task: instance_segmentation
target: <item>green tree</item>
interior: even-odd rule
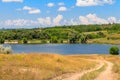
[[[58,43],[58,40],[56,36],[53,36],[50,41],[52,43]]]
[[[5,40],[4,38],[0,38],[0,44],[4,44]]]
[[[82,44],[86,44],[87,43],[87,39],[88,39],[86,35],[82,34],[81,37],[81,42]]]
[[[27,38],[23,38],[23,43],[25,44],[29,43],[28,42]]]
[[[119,55],[119,48],[115,46],[112,46],[109,51],[111,53],[109,54],[115,55]]]

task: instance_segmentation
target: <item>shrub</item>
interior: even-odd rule
[[[86,44],[87,43],[87,39],[88,39],[86,35],[82,34],[84,35],[81,35],[81,42],[82,44]]]
[[[2,38],[0,38],[0,44],[4,44],[5,40]]]
[[[112,46],[110,49],[110,54],[115,55],[119,55],[119,48],[115,46]]]
[[[29,43],[28,42],[27,38],[23,38],[23,43],[25,44]]]
[[[8,47],[3,47],[1,44],[0,46],[0,53],[7,54],[13,53],[12,52],[12,50],[10,46]]]

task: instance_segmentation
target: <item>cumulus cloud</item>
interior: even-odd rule
[[[1,25],[6,27],[4,28],[24,28],[26,26],[37,26],[38,25],[37,21],[30,20],[20,19],[16,19],[14,20],[8,20],[4,21],[1,23],[0,24]]]
[[[89,24],[89,22],[87,18],[83,16],[79,16],[80,23],[83,24]]]
[[[0,25],[3,26],[5,27],[3,28],[22,28],[27,27],[25,28],[29,27],[27,28],[32,27],[40,26],[38,27],[50,26],[63,25],[59,23],[62,21],[63,17],[62,15],[57,15],[56,17],[52,18],[51,17],[39,18],[35,20],[23,19],[18,19],[10,20],[0,21]]]
[[[23,0],[2,0],[2,2],[23,2]]]
[[[53,24],[55,25],[59,25],[61,20],[63,19],[63,15],[57,15],[53,20]]]
[[[89,14],[85,16],[79,16],[80,23],[83,24],[108,24],[110,22],[106,19],[104,19],[99,17],[98,18],[96,14]]]
[[[68,19],[63,19],[63,15],[60,15],[60,14],[55,17],[48,17],[42,18],[38,18],[35,20],[20,19],[10,20],[0,21],[0,25],[3,26],[5,26],[5,28],[20,28],[29,27],[27,28],[32,27],[37,27],[35,26],[43,27],[48,26],[46,27],[51,26],[66,25],[73,25],[86,24],[84,25],[93,24],[107,24],[112,23],[110,24],[115,23],[120,23],[120,20],[115,18],[116,17],[109,17],[105,19],[97,16],[96,14],[90,14],[92,13],[88,14],[84,16],[79,16],[79,18],[77,19],[70,19],[66,20]]]
[[[54,5],[54,3],[48,3],[47,6],[49,7],[53,7]]]
[[[51,18],[49,17],[45,17],[47,18],[38,18],[38,23],[40,23],[42,25],[51,25]]]
[[[57,10],[60,11],[66,11],[68,9],[65,7],[61,7]]]
[[[37,19],[39,24],[45,26],[51,26],[60,25],[61,20],[63,19],[63,15],[57,15],[56,17],[52,18],[48,17],[44,18],[39,18]]]
[[[71,19],[70,22],[71,25],[78,25],[78,22],[73,19]]]
[[[76,6],[94,6],[107,4],[111,4],[115,1],[113,0],[77,0],[76,2]]]
[[[27,6],[25,6],[21,9],[16,9],[20,11],[23,10],[29,11],[27,12],[30,14],[37,14],[41,13],[41,10],[36,8],[34,8]]]
[[[117,19],[114,17],[109,17],[108,20],[108,22],[112,24],[113,23],[117,23]]]
[[[89,14],[85,16],[80,16],[79,19],[82,25],[83,24],[107,24],[109,22],[107,20],[97,17],[96,14]]]

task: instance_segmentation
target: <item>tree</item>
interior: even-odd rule
[[[28,42],[27,38],[23,38],[23,42],[24,44],[28,43]]]
[[[58,43],[58,40],[56,36],[53,36],[50,41],[52,43]]]
[[[4,38],[0,38],[0,44],[4,44],[5,41]]]
[[[82,34],[81,37],[81,42],[82,44],[86,44],[87,43],[87,39],[88,39],[86,35]]]
[[[109,54],[115,55],[119,55],[119,48],[115,46],[112,46],[109,51],[111,53]]]

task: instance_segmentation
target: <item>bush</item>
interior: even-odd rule
[[[7,54],[13,53],[12,52],[12,50],[10,46],[8,47],[3,47],[1,44],[0,46],[0,53]]]
[[[0,38],[0,44],[4,44],[5,40],[2,38]]]
[[[25,44],[29,43],[28,42],[27,38],[23,38],[23,43]]]
[[[114,46],[110,48],[110,54],[115,55],[119,55],[119,48],[115,46]]]
[[[88,39],[86,35],[82,34],[84,35],[81,35],[81,42],[82,44],[86,44]]]

